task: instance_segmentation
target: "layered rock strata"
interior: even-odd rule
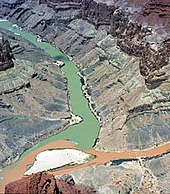
[[[156,194],[160,193],[169,194],[169,184],[166,183],[170,178],[170,172],[169,168],[170,162],[170,154],[164,154],[166,155],[156,157],[154,158],[130,160],[115,160],[110,163],[112,165],[102,166],[94,166],[88,167],[84,169],[80,169],[71,173],[72,176],[76,184],[86,183],[87,186],[92,187],[100,194],[113,194],[111,193],[118,194],[118,193],[125,194],[129,193],[132,194],[140,194],[151,193]]]
[[[38,0],[36,1],[26,1],[19,5],[13,4],[13,8],[8,7],[8,13],[2,5],[0,8],[2,16],[7,15],[8,19],[24,28],[40,35],[46,40],[50,42],[67,54],[77,63],[85,80],[84,86],[86,96],[90,100],[92,109],[100,121],[101,129],[98,139],[96,141],[95,149],[102,151],[114,151],[141,150],[169,142],[170,137],[169,132],[170,87],[169,78],[170,66],[169,62],[170,50],[169,31],[170,27],[169,20],[169,0],[164,1],[152,0],[139,1],[135,0],[107,0],[103,1],[97,0],[57,0]],[[168,184],[169,176],[169,154],[155,158],[125,162],[116,161],[112,161],[112,166],[97,166],[90,167],[73,172],[72,174],[76,183],[86,183],[90,186],[95,188],[100,194],[109,193],[168,193],[170,189]]]
[[[0,30],[9,41],[10,39],[12,51],[15,57],[14,63],[14,67],[0,72],[0,168],[4,167],[17,159],[24,151],[45,138],[49,137],[56,134],[70,125],[71,116],[68,103],[67,90],[67,81],[60,69],[56,64],[56,62],[41,50],[23,38],[14,34],[4,30]]]
[[[107,1],[103,2],[99,1],[56,1],[48,0],[46,1],[27,1],[16,8],[12,9],[8,17],[12,21],[17,23],[22,27],[30,30],[41,35],[46,40],[52,43],[64,52],[71,56],[81,69],[81,74],[86,78],[86,93],[91,101],[94,113],[101,118],[101,129],[96,148],[100,150],[113,151],[117,150],[138,149],[143,149],[155,146],[169,141],[169,118],[169,72],[170,68],[169,63],[169,37],[168,33],[169,23],[165,21],[169,15],[168,9],[169,1],[163,3],[148,1],[139,2],[137,1]],[[159,20],[154,20],[150,23],[152,13],[145,14],[146,9],[152,10],[163,23],[163,31],[156,30],[154,25],[160,25]],[[163,6],[166,11],[163,17],[159,14]],[[137,15],[143,17],[140,23],[138,20]],[[153,10],[152,6],[157,6]]]

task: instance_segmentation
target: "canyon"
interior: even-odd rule
[[[54,63],[55,61],[42,51],[29,42],[17,35],[1,29],[1,33],[10,41],[11,49],[16,59],[12,59],[8,50],[3,56],[8,55],[11,63],[6,62],[1,66],[6,69],[9,63],[8,69],[0,71],[0,92],[1,96],[0,103],[0,137],[1,141],[0,164],[0,168],[5,166],[18,159],[18,158],[24,151],[40,141],[43,137],[47,137],[57,133],[56,129],[60,130],[70,124],[71,114],[70,116],[67,94],[66,78],[62,74],[60,68],[54,64],[49,66],[50,63]],[[12,63],[14,67],[10,67]]]
[[[170,135],[169,131],[170,125],[169,121],[170,95],[169,88],[170,64],[169,60],[170,54],[170,25],[169,21],[170,13],[170,1],[152,0],[139,1],[135,0],[107,0],[103,1],[99,0],[45,0],[35,1],[31,0],[27,1],[12,0],[12,1],[3,0],[0,4],[0,14],[2,18],[6,18],[22,28],[40,36],[42,40],[50,43],[69,56],[77,65],[83,78],[83,88],[85,96],[89,99],[91,108],[100,123],[100,132],[95,142],[94,149],[101,152],[114,152],[137,151],[153,148],[169,142]],[[91,166],[72,172],[75,181],[79,183],[87,183],[101,193],[121,193],[161,193],[168,193],[169,189],[165,179],[169,180],[169,153],[153,158],[147,158],[115,163],[111,162],[109,166]],[[33,89],[27,86],[31,83],[34,87],[35,77],[40,82],[46,83],[38,73],[42,71],[46,61],[51,61],[52,59],[41,51],[36,49],[31,44],[31,48],[37,53],[32,52],[33,57],[37,65],[31,65],[31,58],[25,63],[25,57],[27,57],[29,52],[28,47],[23,49],[22,54],[16,54],[13,67],[6,70],[16,72],[20,65],[15,65],[15,61],[20,60],[19,64],[30,66],[28,79],[24,79],[24,88],[17,85],[14,93],[21,92],[26,87],[29,92]],[[57,125],[60,129],[69,125],[70,113],[67,96],[67,82],[59,67],[53,67],[53,73],[59,72],[55,77],[61,77],[62,87],[57,85],[57,90],[55,94],[59,100],[57,103],[62,105],[57,121]],[[3,96],[8,104],[2,107],[3,113],[6,108],[9,110],[12,102],[7,98],[12,94],[8,92]],[[17,103],[13,101],[16,105],[14,110],[15,114],[20,111],[26,114],[30,111],[30,107],[28,108],[17,109]],[[10,151],[8,156],[3,156],[2,167],[11,162],[5,162],[11,153]],[[39,116],[38,110],[42,111],[42,107],[34,107],[34,114]],[[11,126],[16,126],[16,132],[19,126],[15,125],[12,116],[7,122],[12,122]],[[56,123],[50,121],[47,126],[43,125],[46,129]],[[126,173],[130,173],[131,178],[127,181]],[[11,88],[4,88],[3,93],[6,91],[11,91]],[[4,112],[5,116],[9,114],[12,115],[11,111]],[[6,138],[4,131],[2,126],[2,137]],[[5,151],[7,147],[5,143],[1,143]],[[49,113],[44,111],[45,117],[49,117]],[[42,95],[41,91],[37,91],[36,95]],[[34,142],[38,141],[42,138],[38,136]],[[14,158],[18,150],[13,150]],[[53,96],[54,89],[51,89],[51,96]],[[16,50],[21,47],[13,45]],[[102,179],[108,176],[107,182]],[[23,118],[19,118],[19,122],[23,122]],[[37,54],[41,60],[37,61]],[[118,175],[120,182],[116,182]],[[102,174],[101,179],[96,177]],[[26,127],[30,128],[30,122]],[[17,147],[23,147],[23,144],[19,145]],[[103,187],[99,186],[103,181]],[[23,61],[23,51],[25,56]],[[33,120],[32,116],[28,118]],[[60,101],[64,98],[64,102]]]

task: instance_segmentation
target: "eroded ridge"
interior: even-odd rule
[[[1,33],[0,34],[0,71],[3,71],[10,68],[14,66],[13,59],[14,59],[10,45],[9,41],[6,38],[6,41]]]

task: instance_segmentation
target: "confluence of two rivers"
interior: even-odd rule
[[[27,165],[33,163],[36,155],[42,151],[49,149],[66,148],[76,148],[81,150],[85,149],[87,153],[96,155],[95,159],[85,164],[71,167],[53,172],[53,174],[58,174],[67,173],[73,170],[85,167],[92,164],[99,165],[103,164],[113,159],[123,159],[141,157],[150,157],[158,155],[167,152],[170,148],[170,143],[154,148],[149,149],[142,151],[115,152],[111,153],[105,152],[99,152],[90,148],[92,148],[97,137],[100,129],[98,121],[89,108],[88,101],[85,97],[82,90],[82,85],[79,77],[77,73],[79,71],[76,65],[65,55],[50,44],[45,42],[37,42],[37,36],[19,29],[18,27],[14,26],[9,21],[0,22],[0,27],[21,35],[28,40],[38,47],[42,49],[52,57],[57,60],[63,61],[65,65],[61,68],[66,77],[68,81],[68,86],[71,110],[74,114],[79,116],[84,120],[80,123],[69,127],[66,130],[52,137],[42,141],[31,148],[24,153],[16,163],[8,166],[0,173],[0,176],[4,178],[0,183],[0,193],[4,192],[4,188],[5,184],[18,179],[21,178],[26,170]],[[77,144],[77,147],[72,143],[65,140],[69,140]]]

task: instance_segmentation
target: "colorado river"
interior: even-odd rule
[[[81,117],[83,121],[81,123],[71,126],[64,131],[60,133],[37,144],[27,151],[22,155],[17,163],[18,163],[29,153],[41,147],[57,140],[63,140],[67,139],[75,143],[80,148],[86,149],[90,149],[94,144],[95,140],[98,135],[99,131],[99,124],[96,118],[91,111],[89,107],[88,101],[85,97],[82,90],[82,85],[80,76],[78,74],[78,68],[73,62],[68,59],[69,58],[50,44],[45,42],[41,42],[37,41],[37,36],[25,31],[20,30],[19,28],[8,21],[4,21],[0,23],[0,27],[8,30],[15,33],[15,34],[20,35],[25,38],[38,47],[42,49],[52,57],[56,60],[62,61],[65,65],[61,69],[68,81],[69,101],[70,106],[72,111],[74,115],[77,115]],[[16,165],[10,165],[15,166]]]
[[[6,167],[0,175],[4,179],[0,184],[0,193],[4,191],[4,185],[9,182],[16,180],[22,177],[26,169],[26,166],[34,162],[36,155],[44,150],[50,149],[65,148],[76,148],[76,147],[72,142],[76,143],[78,149],[82,150],[86,150],[90,154],[96,155],[96,159],[93,160],[85,164],[71,167],[54,172],[54,174],[66,173],[79,168],[83,168],[87,166],[92,164],[99,165],[104,164],[109,161],[113,159],[123,159],[141,157],[149,157],[158,155],[168,151],[170,148],[170,143],[154,148],[142,151],[117,152],[113,153],[99,152],[91,149],[99,132],[99,124],[96,118],[93,114],[89,108],[88,101],[84,96],[82,89],[82,86],[80,78],[77,73],[78,69],[75,64],[68,59],[69,58],[59,51],[54,47],[48,43],[42,42],[37,42],[37,37],[31,33],[25,32],[16,27],[12,26],[10,22],[4,21],[6,22],[0,22],[0,27],[4,28],[13,32],[19,34],[24,37],[31,42],[41,48],[52,57],[57,60],[64,62],[66,64],[61,68],[66,77],[68,81],[68,86],[70,102],[71,111],[76,115],[80,116],[84,120],[80,123],[69,127],[69,128],[57,135],[47,139],[34,146],[30,149],[25,152],[16,163]],[[65,140],[70,140],[70,142]]]
[[[37,42],[37,36],[34,35],[28,32],[23,31],[18,28],[11,23],[7,21],[3,21],[5,22],[0,22],[0,27],[4,28],[10,31],[20,35],[28,40],[38,47],[42,49],[47,53],[53,58],[57,60],[62,61],[65,65],[61,68],[68,81],[68,86],[69,96],[71,111],[76,115],[80,116],[83,120],[81,123],[72,126],[63,132],[38,144],[29,151],[31,151],[48,143],[51,142],[58,140],[64,139],[68,139],[71,141],[75,142],[80,148],[87,149],[91,148],[94,144],[95,140],[98,135],[99,131],[99,124],[96,118],[93,114],[89,108],[88,100],[85,97],[82,90],[81,78],[80,77],[77,73],[79,71],[77,67],[73,62],[68,59],[69,58],[50,44],[45,42]],[[24,154],[25,155],[28,153]]]
[[[51,173],[55,175],[67,173],[71,172],[71,171],[86,167],[92,165],[103,165],[111,160],[118,159],[130,159],[143,157],[143,158],[147,157],[151,157],[155,156],[160,155],[169,151],[170,149],[170,143],[168,143],[161,146],[141,151],[137,151],[117,152],[110,153],[108,152],[99,152],[92,149],[85,152],[91,154],[96,155],[96,158],[84,164],[71,166],[69,167],[62,168],[52,172]],[[57,140],[59,141],[48,143],[50,144],[44,145],[34,150],[28,154],[19,162],[17,166],[15,166],[11,165],[5,168],[1,175],[4,179],[0,186],[0,193],[4,191],[4,188],[7,183],[17,180],[22,178],[24,173],[25,173],[27,165],[33,164],[35,160],[35,156],[41,152],[50,149],[71,148],[76,148],[76,146],[72,143],[68,141],[62,140]]]

